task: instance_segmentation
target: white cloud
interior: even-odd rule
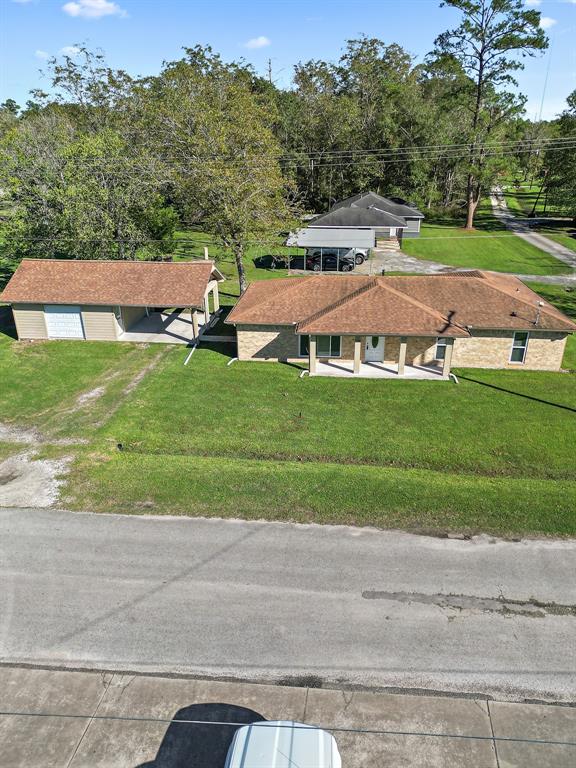
[[[120,7],[117,3],[109,0],[73,0],[62,5],[62,10],[70,16],[91,19],[96,19],[108,16],[119,16],[123,17],[127,16],[127,12]]]
[[[73,45],[69,46],[65,46],[59,50],[59,54],[73,57],[80,53],[80,48],[76,46]]]
[[[554,26],[557,22],[557,20],[550,17],[542,16],[540,20],[540,27],[545,30],[549,29]]]
[[[247,41],[244,45],[245,48],[252,49],[257,49],[266,47],[271,45],[271,41],[268,37],[264,36],[258,36]]]
[[[35,52],[35,56],[40,59],[44,60],[49,58],[49,53],[43,50],[36,50]]]
[[[542,0],[525,0],[525,4],[528,6],[536,6],[536,7],[541,5]]]

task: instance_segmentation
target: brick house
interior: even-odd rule
[[[576,330],[576,324],[513,276],[490,272],[470,271],[428,276],[377,276],[321,275],[275,279],[251,284],[225,321],[236,326],[239,360],[300,362],[307,359],[310,375],[427,378],[448,378],[452,366],[467,367],[548,370],[560,370],[567,336]]]

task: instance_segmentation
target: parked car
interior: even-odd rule
[[[312,253],[306,256],[306,269],[317,272],[324,271],[340,271],[347,272],[352,271],[355,267],[355,261],[353,256],[340,255],[336,252],[340,249],[322,249],[322,253],[315,249]]]
[[[307,250],[307,256],[312,256],[329,255],[336,256],[340,258],[352,259],[356,265],[361,265],[368,257],[368,253],[369,249],[363,248],[314,248]]]
[[[341,768],[341,759],[335,739],[331,734],[316,727],[290,721],[260,721],[240,728],[236,731],[226,759],[225,768],[294,768],[299,765],[308,768]]]

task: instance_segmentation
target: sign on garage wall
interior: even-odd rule
[[[85,338],[84,330],[82,320],[81,310],[79,306],[57,305],[45,305],[44,312],[48,338],[72,338],[81,339]]]

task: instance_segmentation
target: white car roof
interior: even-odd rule
[[[341,761],[335,740],[332,735],[316,727],[290,721],[263,721],[239,728],[236,732],[227,757],[226,768],[341,768]]]

